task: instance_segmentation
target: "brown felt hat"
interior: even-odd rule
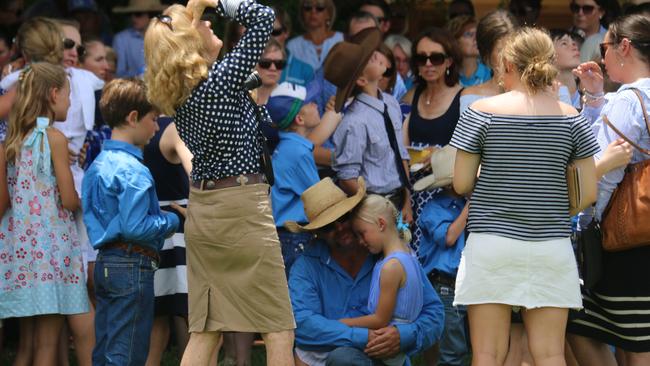
[[[324,62],[324,78],[335,85],[337,89],[335,104],[335,111],[340,113],[345,102],[352,92],[356,82],[372,55],[382,43],[382,33],[376,28],[367,28],[358,33],[349,41],[340,42],[333,47],[328,54]]]
[[[286,229],[292,232],[300,232],[314,230],[321,228],[335,221],[350,211],[365,197],[366,191],[365,180],[361,177],[358,178],[358,189],[355,195],[349,197],[333,182],[331,178],[327,177],[304,191],[301,197],[304,207],[305,213],[309,222],[307,225],[302,226],[294,221],[286,221],[284,225]]]

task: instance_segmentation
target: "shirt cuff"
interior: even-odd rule
[[[355,168],[350,166],[351,167],[347,167],[339,169],[335,169],[338,178],[341,180],[357,179],[359,177],[360,173],[360,169]]]
[[[394,324],[399,333],[400,339],[400,351],[404,352],[416,343],[415,332],[411,329],[415,326],[412,324]],[[416,348],[418,347],[413,347]]]
[[[229,17],[229,18],[234,19],[237,13],[237,11],[241,3],[242,3],[247,0],[220,0],[220,4],[221,4],[224,10],[224,14]]]
[[[363,350],[366,346],[368,342],[368,329],[364,328],[352,328],[352,333],[351,340],[354,347]]]

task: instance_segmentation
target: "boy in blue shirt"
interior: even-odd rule
[[[83,180],[82,195],[83,216],[91,243],[98,252],[94,273],[96,301],[95,327],[96,343],[93,353],[93,365],[117,364],[124,365],[142,365],[146,362],[154,313],[153,277],[159,261],[158,253],[163,244],[164,238],[174,233],[179,223],[177,216],[160,210],[151,173],[142,163],[143,153],[140,147],[146,145],[158,129],[157,113],[147,100],[144,82],[137,80],[116,79],[105,86],[100,103],[100,109],[105,121],[112,128],[112,138],[104,143],[103,150],[92,163]]]
[[[305,190],[320,181],[313,154],[314,145],[307,137],[308,133],[320,123],[318,107],[307,94],[305,87],[285,82],[277,86],[272,93],[266,106],[275,127],[279,129],[279,142],[272,156],[275,182],[271,190],[271,194],[273,213],[281,245],[287,277],[294,260],[302,253],[312,236],[308,233],[290,233],[284,227],[285,221],[307,222],[302,201],[300,197]]]

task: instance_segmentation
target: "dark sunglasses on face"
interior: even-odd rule
[[[320,13],[326,10],[326,7],[322,5],[312,5],[307,4],[303,5],[303,11],[305,12],[316,11]]]
[[[575,3],[571,3],[570,5],[570,9],[572,13],[577,14],[582,10],[583,15],[591,15],[594,11],[596,7],[592,5],[584,5],[582,6]]]
[[[279,70],[283,70],[286,65],[286,60],[278,60],[264,59],[260,59],[258,63],[259,66],[264,69],[269,69],[271,66],[271,64],[274,64],[276,69]]]
[[[85,52],[85,47],[82,45],[77,45],[75,41],[71,39],[67,38],[64,38],[63,41],[64,49],[68,50],[73,49],[76,45],[76,48],[78,56],[82,56]]]
[[[343,223],[350,220],[352,216],[351,212],[349,212],[337,219],[333,222],[324,226],[319,229],[318,230],[322,232],[330,232],[336,229],[336,224],[339,223]]]
[[[276,29],[274,28],[271,33],[272,36],[276,37],[286,32],[286,28],[283,26],[281,27]]]
[[[443,53],[434,52],[429,55],[421,54],[416,54],[414,58],[415,63],[419,66],[425,66],[427,63],[427,59],[432,65],[437,66],[441,65],[446,61],[447,55]]]

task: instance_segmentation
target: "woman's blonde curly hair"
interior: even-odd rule
[[[192,23],[192,16],[188,9],[181,5],[172,5],[164,11],[163,15],[172,18],[170,23],[153,18],[146,32],[144,39],[145,57],[147,68],[145,72],[144,79],[147,86],[147,97],[154,106],[165,114],[171,116],[175,115],[176,109],[182,105],[201,81],[207,78],[208,72],[208,57],[202,38]]]

